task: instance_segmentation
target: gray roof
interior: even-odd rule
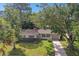
[[[49,29],[40,29],[37,31],[41,34],[50,34],[51,32],[51,30]]]
[[[23,29],[21,32],[21,34],[25,34],[32,35],[38,34],[38,31],[34,29],[26,29],[28,30]]]
[[[51,32],[51,30],[49,29],[27,29],[25,30],[24,28],[21,32],[21,34],[31,35],[42,34],[50,34]]]

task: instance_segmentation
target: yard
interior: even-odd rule
[[[5,50],[8,55],[15,56],[15,55],[18,56],[43,56],[54,55],[54,52],[52,42],[48,40],[41,40],[40,42],[36,43],[27,43],[21,42],[16,44],[16,49],[12,51],[12,48],[11,50],[12,47],[8,47],[7,50]],[[7,53],[7,51],[8,51],[8,52]]]
[[[67,46],[68,44],[66,39],[65,37],[63,41],[60,41],[65,50],[67,55],[70,56],[79,56],[79,43],[78,45],[79,41],[75,41],[74,44],[74,48],[76,49],[72,50],[74,49],[70,50],[68,49]]]
[[[7,44],[5,49],[3,46],[2,42],[1,44],[0,42],[0,48],[3,48],[3,49],[5,53],[5,55],[8,55],[11,50],[12,50],[12,46],[8,45]],[[0,52],[0,56],[3,54],[1,50]]]

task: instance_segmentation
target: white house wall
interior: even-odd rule
[[[32,36],[30,35],[22,35],[22,38],[31,38],[28,36]],[[37,39],[37,35],[33,35],[35,39],[36,37]]]

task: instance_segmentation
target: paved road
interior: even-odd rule
[[[60,40],[53,40],[53,43],[55,52],[55,56],[67,56],[64,49],[63,48],[60,42],[58,41]]]

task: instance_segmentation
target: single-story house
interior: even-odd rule
[[[23,38],[37,38],[39,33],[38,34],[38,30],[32,29],[23,29],[21,32],[22,39]]]
[[[52,38],[51,31],[50,29],[23,29],[21,32],[22,39],[23,38],[36,38],[45,39]]]
[[[52,35],[50,34],[52,34],[50,29],[40,29],[38,30],[39,36],[39,38],[44,39],[48,39],[52,38]]]

